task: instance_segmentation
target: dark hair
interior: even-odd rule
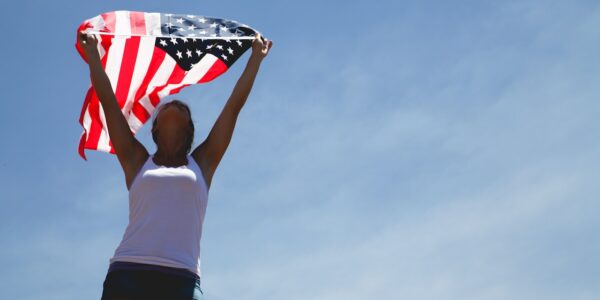
[[[191,112],[189,106],[185,103],[179,100],[174,100],[170,101],[163,104],[158,107],[157,112],[154,118],[152,125],[152,137],[154,142],[158,145],[158,137],[156,133],[155,128],[157,124],[157,118],[160,112],[164,109],[169,106],[174,105],[187,111],[189,118],[189,128],[188,134],[186,138],[186,153],[190,152],[192,146],[194,135],[194,124],[192,118]]]

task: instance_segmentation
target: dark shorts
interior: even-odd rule
[[[144,268],[144,264],[128,263],[119,263],[117,269],[112,265],[107,274],[103,284],[103,290],[101,300],[134,300],[149,299],[196,300],[203,300],[204,296],[200,284],[200,278],[197,276],[192,276],[184,274],[176,274],[181,270],[166,267],[146,266],[151,268]]]

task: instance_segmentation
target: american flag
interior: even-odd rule
[[[98,37],[98,49],[103,67],[109,78],[117,100],[133,134],[135,134],[150,117],[162,98],[168,95],[175,94],[188,85],[211,81],[228,70],[243,53],[250,48],[257,31],[249,26],[236,21],[206,16],[162,13],[153,13],[121,10],[105,13],[84,21],[79,27],[78,31],[85,31]],[[81,136],[78,150],[81,157],[87,160],[83,149],[91,149],[116,154],[109,136],[103,109],[91,84],[84,101],[79,120],[84,130]],[[81,57],[87,61],[83,50],[76,41],[75,45]]]

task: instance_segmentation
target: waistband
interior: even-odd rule
[[[183,276],[194,279],[200,280],[199,276],[189,270],[182,268],[169,267],[160,265],[140,263],[123,261],[113,261],[109,266],[108,272],[119,270],[152,270],[175,275]]]

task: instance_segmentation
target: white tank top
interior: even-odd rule
[[[120,243],[109,262],[122,261],[160,265],[170,267],[187,269],[200,276],[200,242],[208,198],[208,188],[200,167],[191,155],[187,155],[188,164],[183,166],[175,167],[162,166],[155,163],[151,154],[132,182],[129,192],[129,222]]]

